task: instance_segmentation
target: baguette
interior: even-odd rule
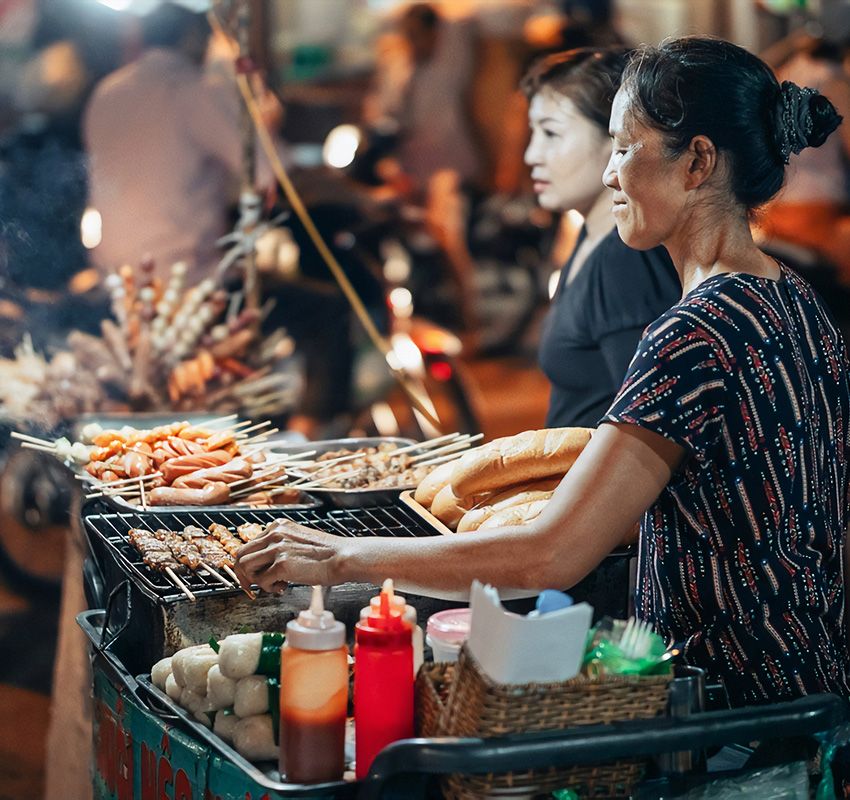
[[[477,529],[494,514],[511,507],[528,503],[538,500],[549,500],[559,482],[558,478],[548,478],[528,484],[514,486],[490,497],[482,503],[473,507],[463,515],[457,526],[457,533],[469,532]]]
[[[415,491],[414,498],[420,505],[430,508],[431,505],[436,495],[442,488],[450,483],[451,477],[454,469],[457,464],[459,459],[455,459],[444,463],[438,466],[434,469],[420,482]]]
[[[504,509],[490,516],[477,530],[484,530],[510,526],[517,526],[527,524],[540,515],[548,504],[549,500],[537,500],[532,502],[514,506]]]
[[[462,517],[480,498],[472,496],[461,498],[456,497],[453,493],[450,485],[446,485],[436,495],[431,506],[431,513],[447,526],[454,530]]]
[[[561,428],[525,432],[509,437],[498,439],[461,457],[452,474],[451,487],[456,497],[464,497],[500,489],[510,485],[553,476],[562,477],[568,471],[590,439],[591,428]]]

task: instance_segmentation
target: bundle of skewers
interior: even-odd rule
[[[483,433],[475,435],[452,433],[419,443],[403,446],[388,442],[381,443],[376,446],[352,449],[343,449],[324,452],[311,463],[296,464],[293,469],[314,481],[314,485],[326,489],[358,490],[371,489],[401,489],[416,487],[435,466],[456,458],[483,437]]]
[[[207,530],[194,525],[189,525],[178,531],[165,529],[150,530],[134,528],[128,531],[128,541],[140,553],[143,562],[150,570],[166,575],[192,602],[197,598],[180,576],[189,573],[205,573],[229,588],[239,587],[239,581],[233,569],[237,550],[243,545],[265,532],[266,526],[256,523],[247,523],[239,526],[233,531],[218,523],[212,523]],[[253,599],[253,593],[247,592]]]
[[[64,438],[51,441],[16,432],[11,435],[22,441],[22,447],[50,453],[81,468],[78,478],[94,484],[86,499],[104,496],[116,498],[143,510],[163,506],[213,506],[239,504],[253,506],[289,505],[301,502],[302,492],[322,483],[321,479],[290,478],[287,469],[302,462],[308,464],[315,451],[289,455],[270,452],[267,439],[279,430],[268,421],[254,424],[250,421],[236,422],[232,415],[211,421],[200,427],[183,421],[148,429],[138,429],[128,426],[118,429],[104,429],[97,425],[87,426],[81,433],[86,442],[71,442]]]
[[[30,342],[24,342],[13,359],[1,362],[0,413],[15,423],[36,421],[47,429],[82,413],[98,411],[156,411],[169,410],[240,411],[247,416],[274,415],[290,410],[296,402],[301,380],[294,366],[285,367],[295,349],[292,341],[281,328],[266,337],[259,332],[263,310],[241,307],[242,293],[230,295],[209,278],[192,287],[185,286],[186,264],[179,262],[173,265],[166,281],[155,276],[152,261],[133,268],[128,265],[105,279],[114,318],[102,321],[100,337],[74,330],[67,336],[67,349],[49,359],[34,353]]]

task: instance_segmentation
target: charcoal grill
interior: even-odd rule
[[[206,529],[213,521],[231,528],[249,522],[264,524],[283,517],[340,536],[373,536],[418,537],[438,535],[425,521],[401,504],[347,509],[274,510],[182,511],[156,515],[134,512],[118,512],[98,499],[83,508],[82,520],[91,555],[86,570],[86,592],[91,607],[108,608],[107,627],[115,638],[113,649],[133,675],[148,672],[156,660],[182,647],[243,630],[284,630],[286,623],[309,604],[310,587],[291,585],[281,596],[262,593],[253,602],[236,586],[226,586],[204,571],[183,573],[179,576],[197,599],[193,602],[166,576],[149,569],[126,536],[129,528],[181,528],[192,524]],[[349,583],[329,589],[325,604],[352,631],[360,610],[379,589],[367,583]],[[407,594],[423,623],[433,613],[460,604]]]

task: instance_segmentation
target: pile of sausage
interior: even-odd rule
[[[106,430],[94,437],[89,463],[84,466],[90,475],[105,483],[152,475],[144,484],[147,502],[153,506],[216,505],[229,503],[231,496],[231,484],[251,479],[257,466],[266,459],[262,453],[243,454],[231,431],[215,432],[192,426],[186,421],[146,430],[131,429]],[[282,466],[279,471],[264,473],[264,480],[275,478],[283,482],[287,477]]]

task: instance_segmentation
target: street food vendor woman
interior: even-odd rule
[[[686,660],[725,682],[732,705],[759,704],[827,690],[848,697],[848,654],[844,623],[844,539],[847,522],[850,391],[847,350],[823,302],[801,277],[757,249],[749,233],[748,216],[779,191],[789,158],[807,146],[819,146],[842,120],[825,97],[787,82],[780,86],[766,64],[740,47],[719,40],[685,37],[633,56],[614,101],[610,124],[612,152],[603,180],[612,190],[616,223],[623,242],[640,250],[663,244],[674,260],[684,297],[646,330],[617,397],[543,514],[525,526],[426,539],[340,538],[284,521],[239,552],[242,577],[274,591],[289,582],[332,584],[355,580],[378,582],[388,575],[411,589],[444,593],[465,590],[474,577],[500,586],[535,589],[569,587],[597,566],[642,514],[636,609],[668,642],[681,644]]]

